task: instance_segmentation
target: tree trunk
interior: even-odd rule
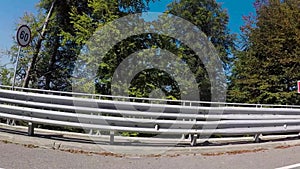
[[[26,76],[25,77],[23,86],[24,88],[28,88],[32,72],[36,65],[38,56],[43,42],[46,31],[51,15],[53,11],[54,5],[56,1],[57,0],[55,0],[53,1],[47,16],[44,23],[42,31],[37,42],[31,63],[28,68],[26,72]]]
[[[53,77],[52,78],[52,74],[55,69],[54,70],[54,65],[56,61],[56,59],[57,51],[60,45],[59,42],[59,37],[58,35],[55,39],[55,42],[52,55],[51,54],[51,59],[50,59],[48,67],[47,72],[45,75],[45,90],[49,90],[51,89],[50,84]]]

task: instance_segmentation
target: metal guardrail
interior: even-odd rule
[[[149,98],[139,98],[135,97],[119,96],[106,95],[92,94],[73,92],[54,91],[50,90],[34,89],[30,88],[14,87],[15,92],[16,91],[25,91],[29,92],[36,93],[51,95],[69,96],[76,97],[84,97],[94,99],[107,99],[123,101],[153,101],[160,101],[163,103],[167,102],[174,103],[179,103],[180,105],[199,106],[196,104],[204,104],[211,105],[211,104],[215,105],[226,106],[248,107],[265,108],[263,107],[270,108],[300,108],[300,105],[283,105],[263,104],[259,104],[239,103],[215,102],[198,101],[180,100],[169,100],[165,99]],[[0,85],[0,89],[3,89],[12,90],[11,86]]]
[[[191,145],[195,145],[199,136],[224,135],[254,135],[257,139],[260,134],[291,133],[300,131],[300,106],[275,105],[232,103],[204,102],[200,101],[172,100],[115,96],[98,95],[79,93],[51,91],[35,89],[27,89],[15,87],[15,91],[9,90],[9,86],[0,86],[0,117],[10,119],[20,120],[29,122],[28,135],[34,135],[34,124],[46,124],[56,126],[65,126],[74,128],[93,129],[103,131],[107,131],[111,133],[111,143],[113,143],[114,133],[123,131],[156,134],[170,135],[170,137],[177,135],[189,135],[191,140]]]

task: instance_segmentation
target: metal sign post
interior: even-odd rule
[[[21,50],[21,46],[19,46],[18,49],[18,54],[17,55],[15,67],[13,80],[12,89],[13,90],[14,90],[15,84],[16,76],[18,65],[20,52]]]
[[[25,47],[28,46],[31,40],[31,31],[30,29],[27,25],[23,25],[19,27],[16,35],[17,41],[19,45],[16,61],[16,63],[14,73],[12,88],[12,90],[14,90],[16,78],[17,71],[19,59],[20,54],[21,50],[21,47]]]

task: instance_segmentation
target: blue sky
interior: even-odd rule
[[[9,49],[13,42],[13,37],[16,31],[15,29],[15,25],[20,22],[20,17],[22,17],[25,12],[37,13],[35,7],[39,0],[1,0],[0,15],[0,51],[2,50]],[[247,15],[251,12],[254,12],[253,5],[254,0],[217,0],[217,2],[221,3],[223,8],[227,10],[229,14],[230,18],[229,28],[232,33],[240,33],[239,29],[243,24],[242,16]],[[166,5],[173,1],[171,0],[160,0],[160,1],[150,4],[150,12],[162,12],[166,9]],[[3,65],[9,59],[7,57],[0,55],[0,65]]]
[[[240,32],[240,25],[241,27],[244,23],[242,19],[243,14],[244,15],[248,15],[250,12],[254,13],[255,11],[253,7],[253,4],[255,0],[215,0],[220,3],[221,3],[222,7],[227,10],[230,18],[229,27],[232,33],[236,33],[239,34]],[[173,1],[174,0],[160,0],[160,1],[150,5],[150,10],[153,12],[161,12],[165,10],[166,5]]]
[[[21,20],[18,18],[22,17],[25,12],[32,12],[30,13],[36,12],[35,4],[37,4],[38,0],[1,0],[0,3],[1,3],[0,12],[0,49],[10,48],[11,45],[13,40],[12,38],[15,34],[15,25]]]

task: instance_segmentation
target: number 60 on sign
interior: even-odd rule
[[[26,47],[29,43],[31,39],[31,32],[30,28],[26,25],[21,25],[23,26],[20,26],[17,32],[17,40],[18,44],[22,47]]]

